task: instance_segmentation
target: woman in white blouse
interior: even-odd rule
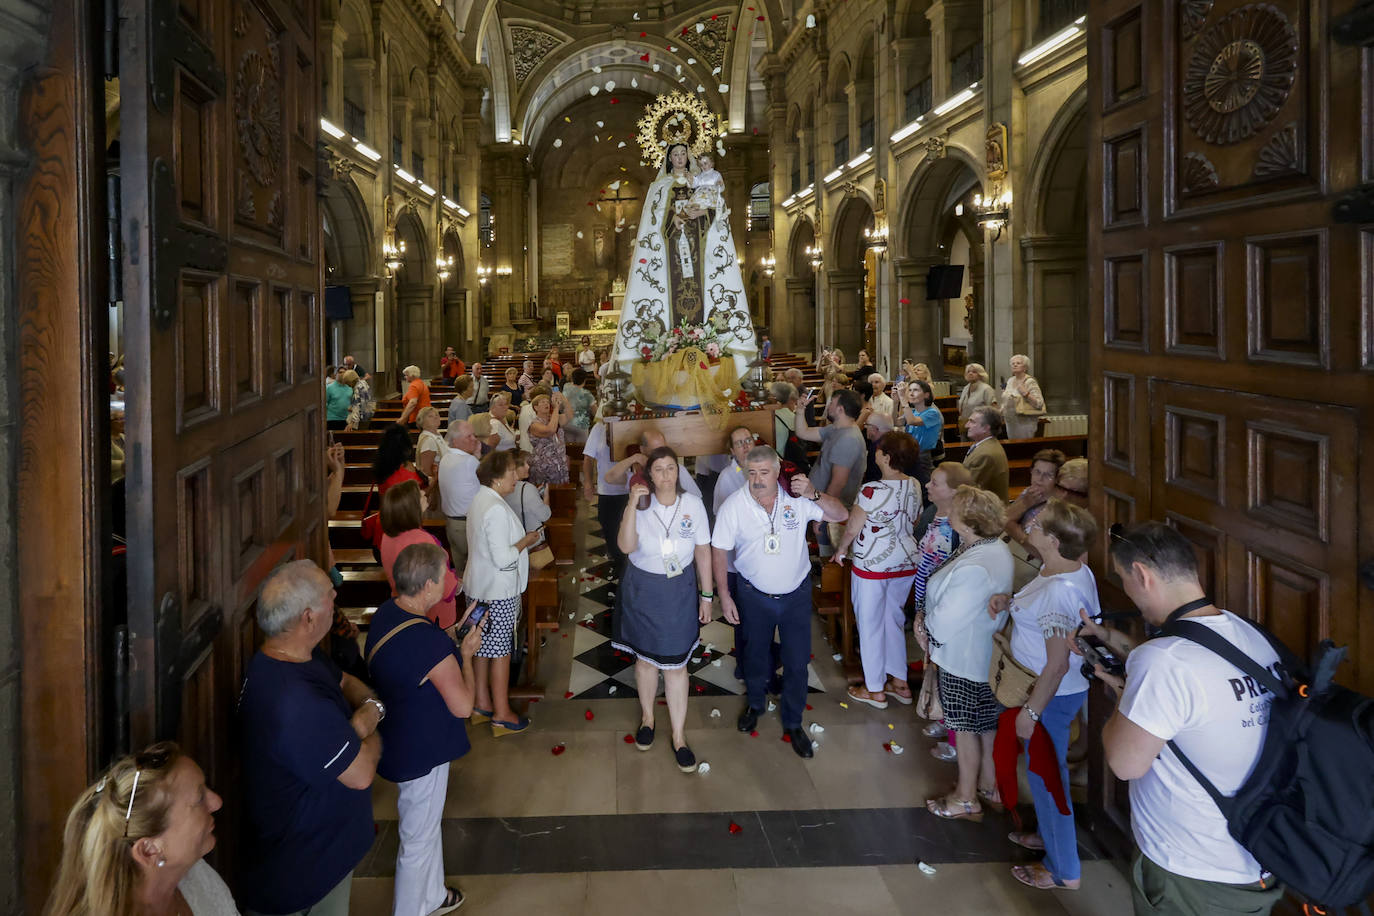
[[[441,413],[432,406],[426,406],[419,411],[416,421],[421,431],[417,441],[417,467],[431,484],[426,493],[430,505],[438,506],[438,468],[449,446],[438,433],[441,419]]]
[[[686,743],[684,733],[688,688],[687,663],[698,642],[699,627],[710,622],[713,597],[710,531],[705,507],[700,498],[682,490],[677,454],[665,445],[649,452],[645,465],[653,490],[646,509],[636,509],[640,498],[650,496],[650,486],[636,479],[632,484],[617,536],[617,545],[628,557],[617,594],[612,647],[635,655],[635,679],[641,707],[641,724],[634,739],[638,750],[647,751],[653,743],[658,676],[662,672],[672,734],[670,746],[680,770],[691,773],[697,769],[696,757]]]
[[[1001,404],[1008,439],[1022,439],[1034,437],[1039,421],[1039,417],[1045,413],[1045,405],[1039,384],[1029,373],[1030,365],[1028,357],[1018,354],[1011,357],[1009,364],[1011,374],[1002,393]]]
[[[527,533],[519,517],[504,500],[515,489],[517,481],[517,460],[513,451],[494,451],[483,458],[476,469],[480,486],[467,514],[468,561],[463,580],[465,595],[487,606],[485,628],[475,660],[476,696],[473,717],[490,718],[494,737],[526,730],[530,720],[516,715],[509,704],[510,657],[521,606],[521,597],[528,581],[528,548],[542,538],[542,529]]]
[[[917,635],[932,661],[939,665],[939,695],[947,727],[957,735],[958,782],[949,796],[928,800],[927,808],[941,818],[981,820],[983,815],[981,800],[1000,807],[992,756],[993,742],[1001,709],[987,683],[994,634],[1005,621],[1005,612],[992,618],[986,613],[990,599],[1011,589],[1015,559],[1000,537],[1005,519],[1002,505],[996,494],[965,484],[953,496],[949,520],[961,544],[929,577],[923,612],[918,612]]]

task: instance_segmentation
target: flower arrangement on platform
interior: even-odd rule
[[[643,362],[659,362],[687,348],[696,348],[704,353],[712,362],[733,354],[728,345],[733,339],[732,335],[722,333],[716,322],[694,323],[684,319],[679,325],[660,335],[655,342],[641,344],[640,353]]]

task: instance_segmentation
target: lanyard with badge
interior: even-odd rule
[[[682,574],[683,570],[671,532],[683,500],[680,494],[675,502],[673,514],[669,522],[665,525],[655,506],[652,511],[654,517],[664,529],[665,534],[661,542],[661,556],[663,563],[666,577],[671,579]]]
[[[776,532],[775,525],[775,518],[781,499],[775,496],[775,501],[773,509],[769,514],[769,532],[764,541],[764,553],[768,555],[778,555],[781,551],[781,547],[780,538]]]

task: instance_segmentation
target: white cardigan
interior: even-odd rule
[[[960,678],[986,683],[992,654],[992,635],[1005,625],[1006,611],[991,619],[987,613],[988,600],[995,594],[1012,593],[1014,559],[1007,545],[998,540],[973,546],[933,573],[928,581],[925,601],[927,633],[931,636],[931,658],[939,667]]]
[[[525,589],[528,579],[528,553],[513,546],[527,535],[520,519],[500,495],[492,487],[482,486],[474,497],[467,514],[468,562],[464,575],[463,592],[471,600],[493,600],[519,597]]]

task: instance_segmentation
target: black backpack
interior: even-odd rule
[[[1309,677],[1293,653],[1263,628],[1250,622],[1270,642],[1279,656],[1282,681],[1211,629],[1190,620],[1175,620],[1162,632],[1198,643],[1228,661],[1274,695],[1266,735],[1254,770],[1233,797],[1224,797],[1171,740],[1168,747],[1215,801],[1226,819],[1231,836],[1279,880],[1313,904],[1339,908],[1361,904],[1374,890],[1374,700],[1333,683],[1336,670],[1348,651],[1325,639],[1318,647]]]
[[[806,449],[802,442],[797,436],[793,428],[788,426],[785,421],[779,420],[787,431],[787,436],[780,449],[780,456],[783,460],[791,462],[798,469],[798,473],[805,474],[809,473],[810,463]]]

